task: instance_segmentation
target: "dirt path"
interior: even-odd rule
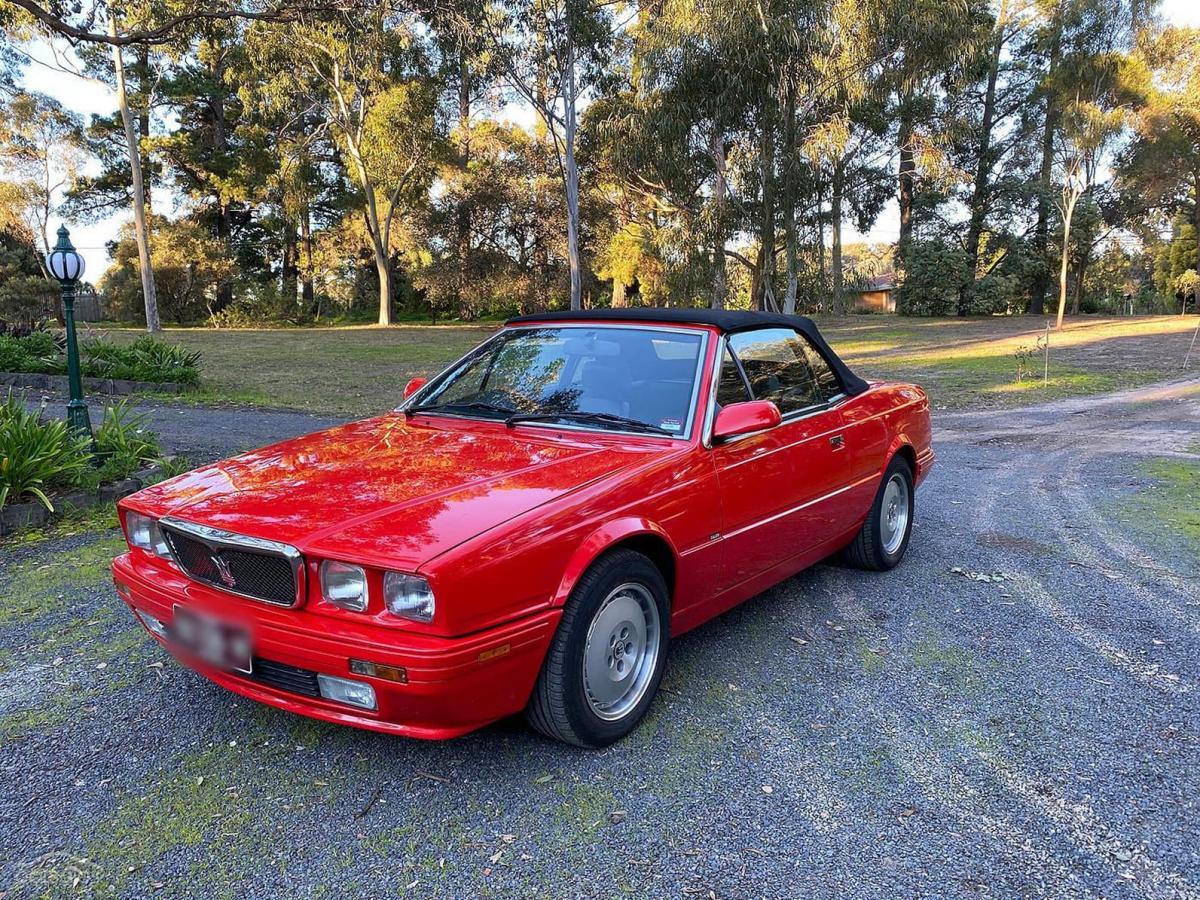
[[[1137,391],[1006,412],[940,414],[936,419],[938,466],[918,495],[917,529],[904,565],[884,575],[819,565],[676,642],[661,699],[633,738],[596,755],[550,744],[512,720],[449,744],[423,744],[314,723],[241,701],[173,663],[130,624],[107,582],[103,564],[120,542],[114,534],[82,534],[0,552],[0,893],[8,898],[57,895],[182,896],[233,892],[246,883],[271,896],[478,896],[953,897],[1200,897],[1200,564],[1144,510],[1147,459],[1190,461],[1200,440],[1200,378]],[[206,416],[160,409],[154,421],[171,443],[202,439],[227,451],[317,425],[299,414],[229,410]]]

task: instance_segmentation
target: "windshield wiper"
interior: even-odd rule
[[[497,414],[501,416],[508,417],[514,413],[512,409],[489,403],[477,401],[468,401],[464,402],[452,402],[437,404],[426,404],[404,410],[409,415],[425,412],[432,413],[450,413],[455,414],[465,412],[484,412]]]
[[[674,436],[676,435],[667,429],[642,421],[619,415],[607,413],[578,411],[561,411],[563,412],[523,413],[515,413],[508,416],[505,424],[511,426],[527,422],[550,422],[564,419],[617,427],[641,432]]]

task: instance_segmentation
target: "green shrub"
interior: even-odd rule
[[[59,350],[53,336],[47,332],[34,332],[26,337],[14,337],[0,334],[0,371],[23,373],[57,373],[60,367],[57,358]]]
[[[123,400],[105,408],[102,421],[95,432],[95,451],[101,462],[100,481],[111,481],[126,478],[140,468],[160,460],[163,455],[157,435],[148,428],[148,416],[132,413],[127,401]]]
[[[92,338],[83,342],[81,350],[83,372],[85,376],[159,383],[168,382],[193,385],[199,382],[200,353],[145,335],[128,344],[122,345],[101,337]]]
[[[903,315],[924,316],[953,315],[957,308],[960,287],[968,280],[970,271],[969,261],[966,252],[938,241],[920,241],[912,243],[905,255],[906,274],[898,293],[898,309]]]
[[[1004,313],[1011,311],[1016,301],[1016,284],[1014,279],[1002,274],[992,272],[973,282],[967,292],[967,308],[969,313],[974,315]]]
[[[88,438],[73,435],[64,420],[41,421],[41,408],[35,412],[26,411],[23,399],[9,392],[5,402],[0,405],[0,507],[27,494],[34,496],[52,512],[53,506],[45,491],[57,487],[67,487],[76,484],[89,468],[90,451]]]
[[[44,358],[51,358],[62,355],[64,348],[55,334],[45,330],[36,330],[31,332],[26,336],[18,339],[27,351],[36,356]]]

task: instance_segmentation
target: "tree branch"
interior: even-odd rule
[[[220,10],[204,9],[175,16],[154,28],[113,35],[90,31],[72,25],[32,0],[6,0],[29,14],[47,29],[74,44],[92,43],[122,46],[137,44],[161,44],[172,40],[174,30],[193,21],[231,21],[236,19],[281,22],[294,21],[296,16],[306,13],[345,11],[354,5],[349,2],[293,4],[284,0],[262,11],[231,9]]]

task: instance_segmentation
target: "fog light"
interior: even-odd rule
[[[163,639],[167,639],[167,631],[165,625],[160,620],[141,611],[136,611],[137,616],[151,633]]]
[[[372,710],[376,708],[376,699],[374,690],[370,684],[318,673],[318,682],[321,696],[329,700]]]
[[[406,669],[402,667],[384,665],[356,659],[349,659],[349,668],[352,673],[362,675],[374,677],[399,683],[407,683],[408,679]]]

